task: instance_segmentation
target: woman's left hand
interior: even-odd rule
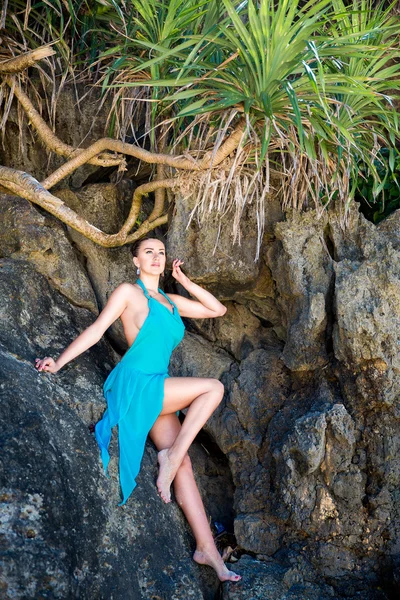
[[[179,259],[175,259],[172,263],[172,275],[179,283],[185,287],[189,284],[190,284],[190,279],[182,272],[180,268],[184,263],[184,262]]]

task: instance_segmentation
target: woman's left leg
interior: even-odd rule
[[[184,513],[190,525],[196,540],[196,550],[193,557],[195,561],[201,564],[206,564],[214,568],[220,580],[240,581],[240,576],[229,570],[223,561],[216,547],[198,488],[194,478],[189,456],[186,454],[176,474],[174,481],[174,489],[177,501]],[[166,449],[172,446],[181,430],[181,425],[176,414],[159,416],[150,433],[151,438],[159,451]]]

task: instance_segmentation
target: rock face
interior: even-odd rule
[[[99,184],[89,185],[73,192],[68,189],[59,190],[57,194],[66,204],[92,224],[107,233],[116,233],[122,225],[128,213],[134,187],[125,181],[125,185]],[[100,309],[104,308],[110,294],[117,286],[126,281],[134,283],[136,276],[133,266],[131,253],[128,247],[116,248],[104,248],[97,245],[74,230],[69,229],[69,235],[84,260],[88,276],[93,287]],[[109,334],[119,349],[123,351],[127,348],[121,322],[117,321],[111,328]]]
[[[286,331],[285,336],[286,341],[282,357],[287,367],[293,371],[311,371],[327,364],[328,359],[325,344],[326,332],[328,323],[327,312],[333,272],[331,259],[324,238],[324,231],[326,220],[316,221],[314,213],[300,216],[295,213],[289,221],[277,224],[276,229],[277,239],[270,251],[272,274],[278,288],[278,305],[283,316],[283,325]]]
[[[222,600],[241,600],[248,597],[254,600],[298,600],[302,599],[313,600],[328,600],[335,597],[334,589],[326,585],[311,584],[304,578],[308,575],[303,570],[289,566],[285,567],[273,560],[267,562],[253,560],[248,557],[243,557],[237,567],[237,571],[243,576],[243,580],[236,585],[232,584],[226,584],[222,596]]]
[[[117,446],[114,440],[112,451],[111,480],[102,473],[96,442],[88,430],[88,424],[98,419],[104,408],[100,385],[114,361],[113,353],[106,343],[99,344],[56,376],[36,372],[32,364],[35,356],[58,351],[92,320],[88,311],[73,307],[27,264],[20,261],[2,260],[0,266],[0,285],[2,302],[0,336],[0,356],[2,441],[0,494],[2,546],[7,552],[0,584],[3,598],[125,598],[134,600],[160,597],[186,599],[212,598],[218,583],[213,575],[190,560],[192,545],[186,524],[176,504],[162,505],[155,488],[156,454],[152,446],[147,448],[136,493],[124,508],[117,507],[119,496],[116,460]]]
[[[53,286],[75,305],[87,308],[96,314],[98,310],[96,298],[86,271],[74,251],[63,227],[52,217],[41,213],[26,200],[2,194],[0,201],[0,238],[1,256],[31,262],[38,272],[46,276]]]
[[[359,392],[367,401],[373,396],[373,402],[396,406],[399,394],[400,372],[400,356],[399,352],[400,332],[400,252],[389,243],[386,247],[379,252],[379,256],[368,258],[362,261],[342,261],[336,267],[336,310],[337,320],[334,331],[334,347],[337,358],[349,369],[357,368],[358,373],[355,383]]]
[[[187,227],[194,204],[194,199],[185,199],[178,197],[175,203],[173,220],[168,235],[169,254],[173,257],[184,257],[186,267],[198,282],[214,292],[218,290],[219,296],[231,297],[235,292],[245,290],[250,286],[252,287],[258,275],[260,267],[254,260],[257,244],[257,240],[253,231],[245,229],[243,232],[241,245],[232,248],[231,232],[230,227],[220,229],[217,222],[211,219],[207,226],[200,226],[195,220]]]
[[[172,357],[171,374],[177,376],[217,377],[225,384],[225,397],[190,453],[210,517],[236,536],[236,569],[245,576],[240,584],[220,584],[210,570],[193,565],[189,556],[195,545],[177,505],[161,506],[155,491],[155,450],[148,444],[138,487],[126,508],[116,508],[118,496],[117,460],[112,461],[110,481],[102,475],[96,445],[86,426],[99,418],[104,406],[101,385],[118,356],[106,340],[53,377],[36,373],[31,364],[36,355],[57,353],[91,322],[118,283],[135,278],[128,249],[106,250],[95,246],[22,200],[2,196],[0,203],[0,286],[1,402],[3,430],[1,520],[5,558],[0,590],[5,598],[188,599],[313,599],[388,600],[397,596],[400,588],[400,412],[399,408],[400,254],[400,211],[375,228],[354,210],[344,232],[334,209],[318,220],[314,212],[283,215],[271,204],[259,263],[255,263],[256,231],[245,220],[241,247],[232,247],[229,228],[220,231],[215,255],[216,224],[185,226],[192,205],[178,197],[168,236],[170,255],[184,258],[187,275],[222,298],[228,309],[223,319],[188,321],[185,339]],[[91,184],[80,189],[61,189],[63,200],[104,231],[116,231],[125,218],[132,192],[131,183]],[[108,337],[119,351],[124,349],[123,333],[117,325]]]

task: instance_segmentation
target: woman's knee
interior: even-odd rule
[[[212,389],[215,394],[219,399],[219,401],[221,401],[223,397],[224,393],[224,385],[217,379],[212,379],[211,381]]]

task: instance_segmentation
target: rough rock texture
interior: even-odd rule
[[[270,250],[270,261],[273,277],[276,283],[278,294],[278,305],[283,316],[282,324],[286,330],[286,342],[283,352],[283,359],[287,367],[294,371],[308,371],[326,365],[328,360],[325,344],[327,325],[327,304],[331,293],[332,271],[332,262],[324,238],[325,219],[317,221],[314,212],[300,216],[296,212],[288,222],[278,223],[275,229],[277,239]]]
[[[253,287],[261,266],[254,259],[257,246],[257,238],[253,230],[244,227],[241,244],[232,247],[232,236],[230,227],[224,227],[220,230],[217,221],[211,218],[206,226],[198,224],[196,220],[192,220],[188,228],[187,225],[194,206],[194,198],[186,199],[177,196],[175,203],[173,219],[168,234],[169,253],[171,257],[184,258],[186,267],[191,274],[201,285],[205,285],[214,292],[218,292],[219,296],[230,297],[237,292]],[[246,223],[245,217],[242,222]]]
[[[279,344],[277,337],[272,327],[265,327],[250,309],[242,304],[235,302],[225,302],[227,311],[223,319],[193,321],[190,326],[198,331],[209,340],[222,347],[238,361],[246,358],[251,351],[258,348],[266,348]]]
[[[400,356],[399,352],[400,334],[400,248],[389,241],[374,255],[370,255],[359,261],[344,260],[336,265],[336,298],[335,307],[337,320],[334,330],[334,347],[336,356],[347,368],[359,370],[355,383],[360,394],[367,400],[372,394],[376,402],[396,406],[399,394],[400,372]]]
[[[242,558],[234,568],[242,575],[243,579],[237,584],[226,583],[223,587],[222,600],[267,600],[328,600],[335,597],[334,589],[324,584],[318,585],[309,583],[305,579],[304,569],[288,566],[284,566],[275,561],[262,562],[246,556]]]
[[[33,264],[38,272],[46,276],[54,287],[58,290],[75,305],[87,308],[97,314],[97,302],[87,273],[74,251],[63,227],[54,217],[43,212],[24,199],[6,195],[0,195],[0,256],[13,258],[17,260],[27,260]]]
[[[129,211],[134,187],[127,180],[117,186],[110,184],[91,184],[73,192],[68,189],[59,190],[57,194],[67,205],[95,226],[107,233],[116,233],[122,225]],[[119,284],[127,281],[133,283],[136,279],[136,274],[133,266],[131,253],[128,247],[116,248],[104,248],[89,240],[74,230],[69,229],[69,234],[84,259],[88,275],[94,290],[100,309],[104,308],[110,294]],[[110,329],[110,334],[113,340],[121,350],[126,350],[126,343],[121,322],[118,320]]]

